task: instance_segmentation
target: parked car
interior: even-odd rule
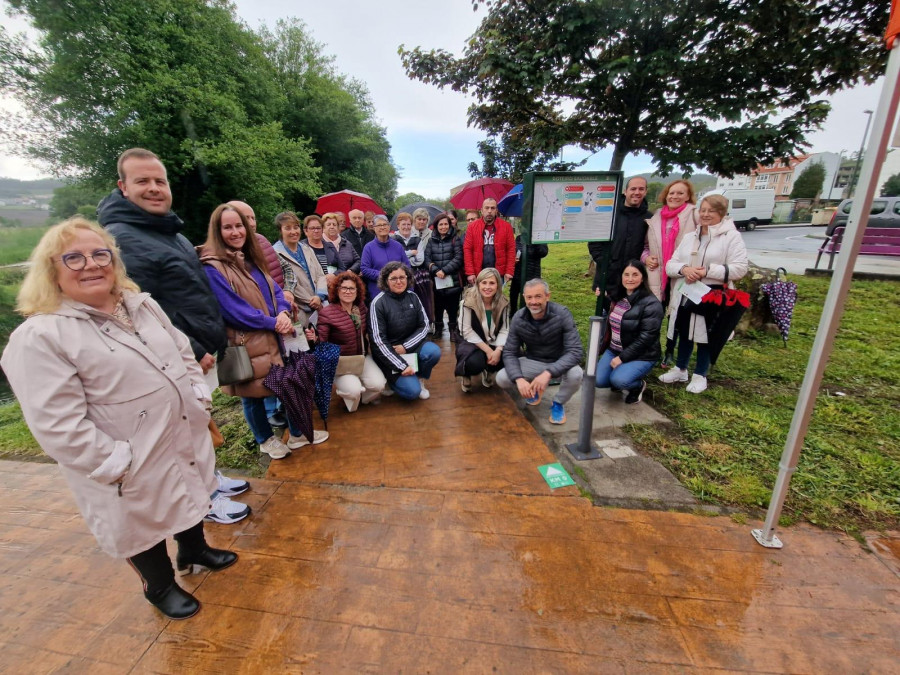
[[[895,228],[900,227],[900,196],[892,196],[890,197],[878,197],[873,200],[870,210],[868,227],[889,228]],[[840,204],[831,219],[826,231],[827,236],[832,235],[835,229],[840,226],[846,227],[853,202],[853,199],[845,199]]]

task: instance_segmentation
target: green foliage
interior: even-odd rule
[[[894,174],[886,180],[881,189],[881,196],[895,196],[900,195],[900,174]]]
[[[514,183],[522,183],[525,173],[532,171],[572,171],[583,163],[564,162],[559,160],[556,153],[536,151],[518,142],[506,133],[498,139],[493,137],[479,142],[477,146],[482,159],[481,166],[472,161],[468,166],[468,171],[473,178],[491,177],[507,179]]]
[[[592,152],[613,145],[612,169],[619,169],[628,153],[643,152],[651,155],[662,173],[704,165],[717,174],[732,175],[798,152],[807,134],[824,122],[830,107],[821,97],[858,81],[871,82],[881,74],[886,57],[880,38],[887,20],[887,3],[864,0],[652,0],[636,5],[615,0],[547,0],[537,3],[526,0],[472,0],[475,7],[486,5],[487,15],[459,58],[446,51],[399,48],[403,65],[411,79],[468,93],[475,101],[469,110],[469,122],[491,135],[513,139],[517,152],[557,154],[562,146],[572,143]]]
[[[26,261],[34,248],[48,228],[44,227],[2,227],[0,231],[0,265],[9,265]],[[24,275],[24,269],[17,271],[13,271],[8,273]],[[2,284],[5,275],[0,275],[0,284]]]
[[[96,221],[96,208],[100,200],[110,191],[102,187],[97,187],[85,182],[78,181],[62,186],[55,189],[50,204],[52,218],[61,220],[77,214]]]
[[[785,347],[779,335],[761,332],[736,337],[726,348],[710,376],[710,388],[700,396],[687,393],[683,387],[660,384],[652,371],[645,398],[672,421],[675,427],[631,426],[629,432],[643,452],[662,462],[701,500],[756,510],[767,507],[830,280],[796,276],[800,297],[795,309],[790,340]],[[895,328],[900,320],[900,283],[893,281],[854,281],[845,305],[845,312],[817,399],[797,471],[791,482],[784,517],[855,532],[873,528],[896,528],[900,523],[900,386],[895,375],[900,369],[900,336]],[[589,260],[583,244],[553,245],[542,267],[551,287],[553,299],[571,307],[586,345],[589,315],[593,313],[595,300],[583,275]]]
[[[802,171],[795,181],[790,196],[791,199],[805,198],[812,199],[818,196],[822,190],[826,172],[824,165],[820,162],[813,162]]]

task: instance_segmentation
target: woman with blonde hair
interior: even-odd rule
[[[298,315],[296,319],[306,327],[311,314],[320,309],[327,298],[327,283],[325,274],[312,249],[301,242],[302,228],[298,216],[289,210],[275,216],[275,224],[279,230],[279,239],[273,246],[285,275],[285,288],[294,298]],[[305,224],[319,220],[318,216],[312,215],[304,219]]]
[[[503,368],[502,353],[509,331],[509,303],[502,293],[502,277],[496,268],[484,268],[476,277],[475,284],[464,291],[460,307],[459,321],[461,338],[456,350],[457,365],[454,373],[460,378],[462,392],[471,391],[472,378],[480,374],[484,388],[493,386],[496,372]]]
[[[648,220],[647,238],[644,251],[641,257],[648,271],[648,282],[652,291],[665,307],[668,303],[671,290],[671,281],[666,272],[667,263],[686,235],[696,228],[694,213],[696,199],[693,186],[688,180],[678,179],[669,183],[662,191],[659,198],[664,206]],[[664,368],[671,366],[675,345],[675,339],[667,340],[666,349],[662,364]]]
[[[326,213],[322,218],[324,231],[322,240],[324,244],[329,270],[335,274],[348,270],[358,275],[360,268],[360,257],[349,240],[341,236],[337,215],[333,213]],[[330,279],[329,285],[334,280]]]
[[[32,264],[20,291],[17,309],[27,320],[12,333],[1,364],[21,405],[26,423],[45,452],[56,460],[100,549],[114,557],[127,559],[141,578],[146,599],[168,618],[185,619],[199,611],[200,603],[177,584],[164,539],[174,537],[178,545],[176,563],[180,575],[202,569],[221,570],[235,563],[237,554],[207,546],[202,523],[210,508],[210,495],[216,490],[215,457],[208,430],[210,391],[186,335],[177,330],[157,303],[129,280],[113,238],[96,224],[76,216],[49,229],[31,255]]]

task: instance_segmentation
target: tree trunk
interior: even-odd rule
[[[762,293],[761,288],[763,284],[777,280],[777,271],[773,269],[760,267],[750,262],[747,274],[735,283],[736,287],[749,293],[750,297],[750,308],[744,315],[736,329],[736,333],[743,334],[749,329],[777,330],[766,296]]]

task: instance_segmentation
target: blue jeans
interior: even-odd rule
[[[695,344],[683,335],[679,337],[677,349],[676,367],[683,370],[687,368],[694,345]],[[711,361],[707,343],[697,343],[697,353],[694,374],[703,376],[707,375]]]
[[[595,383],[596,388],[606,388],[611,386],[621,390],[639,389],[643,379],[650,371],[654,365],[655,361],[635,361],[623,362],[617,367],[613,369],[609,363],[618,355],[608,348],[601,357],[597,365]]]
[[[264,403],[267,416],[270,417],[281,411],[282,406],[280,400],[275,396],[271,396],[264,399]]]
[[[272,428],[268,421],[268,417],[265,403],[266,399],[260,398],[241,398],[244,415],[257,443],[262,444],[274,435]],[[291,422],[288,416],[288,424],[291,435],[298,436],[302,433]]]
[[[412,400],[418,398],[421,391],[421,386],[418,378],[428,379],[434,367],[439,361],[441,357],[441,349],[434,342],[426,341],[418,352],[418,373],[414,375],[400,376],[391,387],[401,399]]]

